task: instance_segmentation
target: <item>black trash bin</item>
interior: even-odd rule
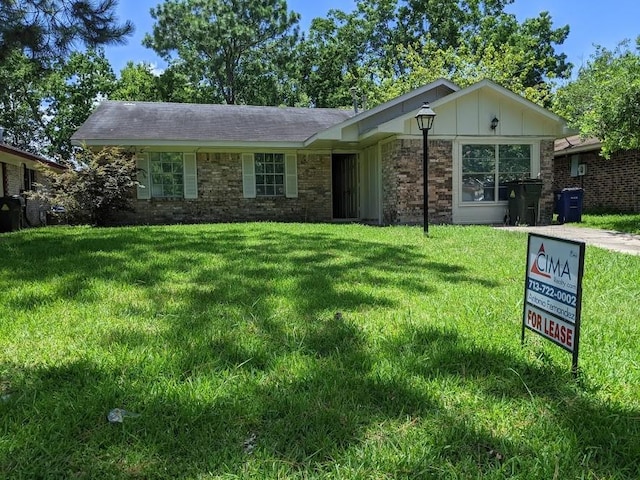
[[[565,188],[555,192],[554,199],[554,213],[558,213],[558,222],[562,224],[569,222],[581,222],[584,190],[581,188]]]
[[[20,197],[0,197],[0,232],[9,232],[21,229],[22,211],[22,201]]]
[[[538,220],[539,203],[543,186],[542,180],[536,179],[528,179],[509,182],[507,184],[507,193],[509,205],[508,222],[511,225],[518,225],[523,224],[532,225],[536,225]]]

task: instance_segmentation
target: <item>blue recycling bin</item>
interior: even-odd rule
[[[569,222],[581,222],[584,190],[581,188],[565,188],[555,192],[554,213],[558,213],[558,222],[562,224]]]

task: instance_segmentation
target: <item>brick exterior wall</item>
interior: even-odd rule
[[[382,175],[382,199],[383,223],[387,225],[402,224],[422,224],[424,219],[423,176],[422,164],[423,158],[423,139],[399,139],[384,144],[381,149]],[[428,188],[429,206],[429,223],[452,223],[452,196],[453,178],[452,141],[429,140],[429,183]]]
[[[555,175],[554,168],[554,142],[551,140],[543,140],[540,146],[540,164],[541,178],[543,185],[539,206],[539,216],[538,223],[542,225],[547,225],[551,223],[553,215],[554,195],[554,179]]]
[[[579,177],[571,177],[571,156],[560,157],[555,160],[554,167],[554,190],[559,190],[563,188],[579,187],[584,189],[583,204],[583,210],[610,211],[629,213],[635,213],[640,212],[640,150],[619,151],[611,155],[611,159],[605,159],[600,156],[598,151],[585,152],[577,154],[578,163],[586,164],[586,175]]]
[[[118,220],[119,224],[215,223],[222,222],[255,221],[327,222],[332,220],[332,211],[331,154],[322,154],[302,153],[297,155],[298,187],[298,198],[277,197],[243,198],[241,153],[197,153],[198,198],[191,200],[184,199],[174,200],[155,199],[147,200],[134,200],[135,212],[124,212]]]

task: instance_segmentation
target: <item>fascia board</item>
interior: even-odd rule
[[[197,149],[200,148],[223,148],[244,149],[267,148],[271,149],[276,148],[283,148],[287,149],[304,147],[304,142],[248,142],[226,141],[189,141],[167,140],[147,140],[113,139],[105,140],[99,139],[86,139],[82,141],[75,140],[73,144],[79,146],[87,146],[91,147],[100,146],[145,147],[180,147]]]

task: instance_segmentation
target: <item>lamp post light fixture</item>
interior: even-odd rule
[[[419,128],[423,134],[423,216],[424,214],[423,224],[424,234],[428,235],[428,169],[428,132],[432,127],[436,114],[430,107],[428,102],[425,102],[419,110],[415,117]]]

